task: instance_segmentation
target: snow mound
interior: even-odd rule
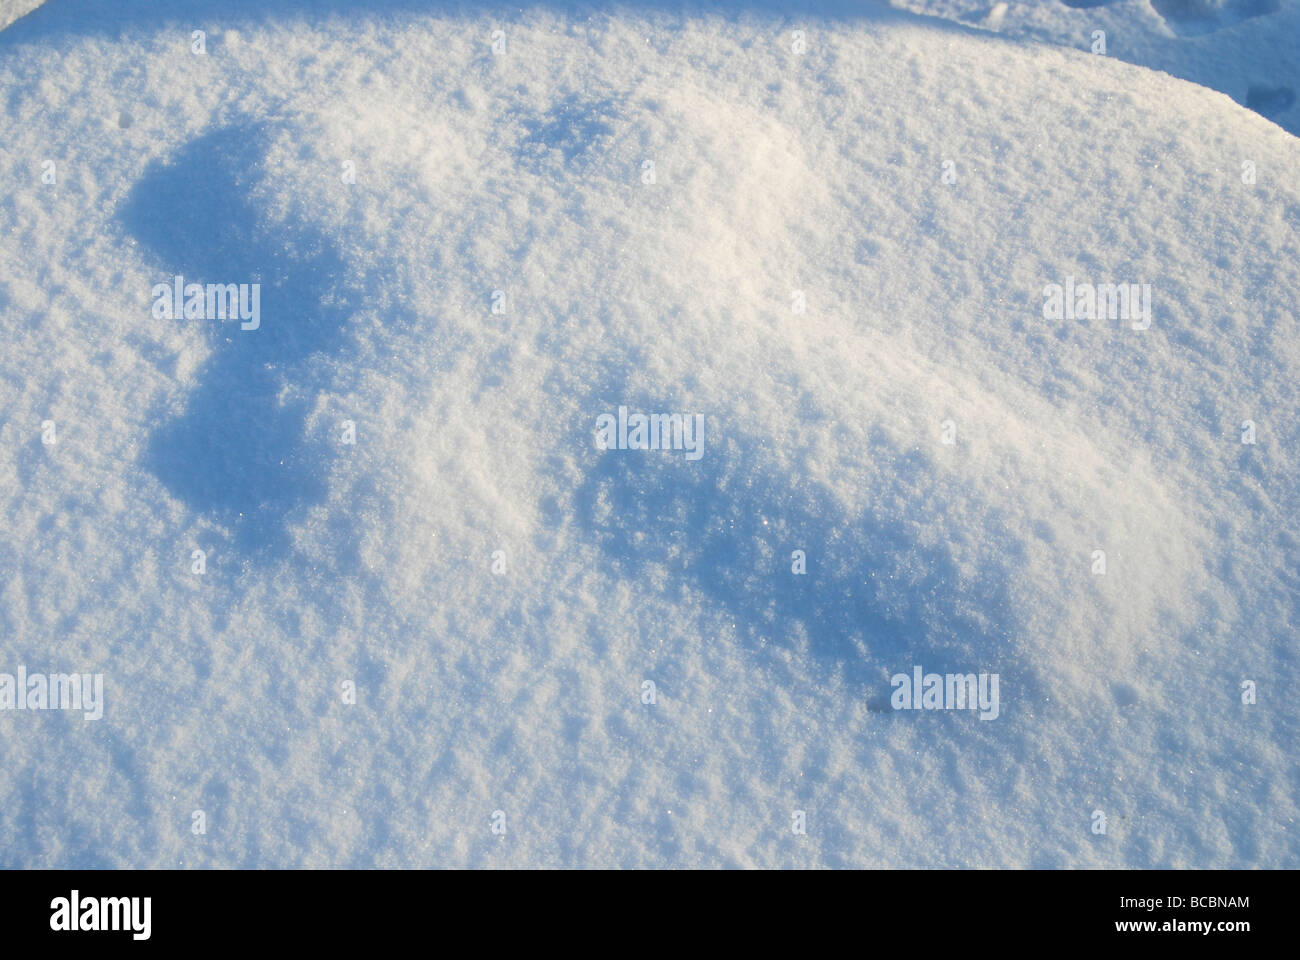
[[[1132,65],[879,8],[786,14],[419,11],[401,2],[310,18],[302,5],[150,17],[127,5],[120,34],[73,22],[79,5],[51,3],[0,35],[6,142],[0,148],[0,305],[9,337],[0,357],[1,666],[105,674],[106,716],[0,714],[0,861],[35,866],[1296,866],[1291,642],[1297,625],[1296,290],[1300,288],[1297,140],[1222,94]],[[913,669],[1001,674],[1000,715],[892,711],[890,676]],[[154,318],[151,291],[179,274],[200,283],[261,283],[261,324]],[[601,449],[598,423],[621,412],[703,416],[700,451]],[[1148,284],[1150,318],[1049,318],[1046,287]],[[808,812],[807,836],[790,831],[793,810]]]

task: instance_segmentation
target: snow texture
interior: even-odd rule
[[[1000,5],[999,30],[970,22],[974,3],[693,5],[465,7],[393,0],[228,3],[51,0],[0,33],[0,672],[103,674],[103,719],[67,710],[0,710],[0,865],[11,867],[1297,867],[1296,673],[1300,194],[1296,110],[1247,109],[1245,83],[1293,90],[1299,6],[1226,4]],[[914,668],[1000,675],[1000,712],[893,710],[891,677]],[[158,319],[155,284],[260,282],[260,329],[212,319]],[[703,451],[599,449],[597,419],[619,411],[704,415]],[[1047,286],[1149,284],[1151,322],[1045,317]],[[1108,29],[1109,53],[1089,52],[1092,24]]]

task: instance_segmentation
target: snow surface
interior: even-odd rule
[[[1012,30],[1024,5],[1011,5],[1000,32],[873,3],[810,6],[462,7],[407,2],[49,2],[0,33],[0,511],[0,671],[103,673],[105,715],[0,710],[0,865],[53,867],[734,866],[1297,867],[1296,681],[1300,189],[1296,138],[1224,92],[1109,56]],[[890,676],[912,669],[1000,674],[1000,716],[890,709]],[[153,318],[153,287],[179,274],[203,282],[262,282],[261,326]],[[705,415],[704,453],[597,449],[596,418],[618,410]],[[1153,322],[1044,319],[1044,287],[1066,281],[1150,283]],[[1297,38],[1294,3],[1276,21]]]

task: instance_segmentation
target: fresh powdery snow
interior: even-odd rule
[[[453,6],[413,0],[224,3],[51,0],[0,32],[0,862],[7,867],[1296,867],[1300,368],[1300,123],[1281,92],[1267,111],[1232,84],[1288,87],[1286,76],[1172,70],[1177,43],[1208,51],[1249,29],[1295,50],[1300,29],[1294,0],[1233,21],[1233,9],[1158,19],[1173,3],[1032,5],[888,3]],[[1092,24],[1109,31],[1107,54],[1091,52]]]

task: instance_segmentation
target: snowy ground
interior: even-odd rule
[[[764,866],[1297,867],[1297,713],[1300,198],[1296,110],[1247,110],[1241,84],[1294,85],[1269,52],[1300,37],[1295,3],[1212,32],[1172,29],[1143,1],[1090,9],[1009,4],[993,30],[963,2],[807,6],[457,7],[412,1],[172,3],[51,0],[0,34],[0,672],[103,674],[103,718],[68,710],[0,710],[0,866]],[[914,668],[1000,676],[999,713],[893,710],[891,677]],[[179,275],[200,283],[261,283],[260,324],[156,317],[156,287]],[[629,411],[704,415],[702,453],[598,448],[598,417]],[[1045,317],[1046,286],[1149,284],[1150,320]],[[1222,52],[1214,83],[1179,49]],[[1107,56],[1089,52],[1093,20],[1109,32]]]

